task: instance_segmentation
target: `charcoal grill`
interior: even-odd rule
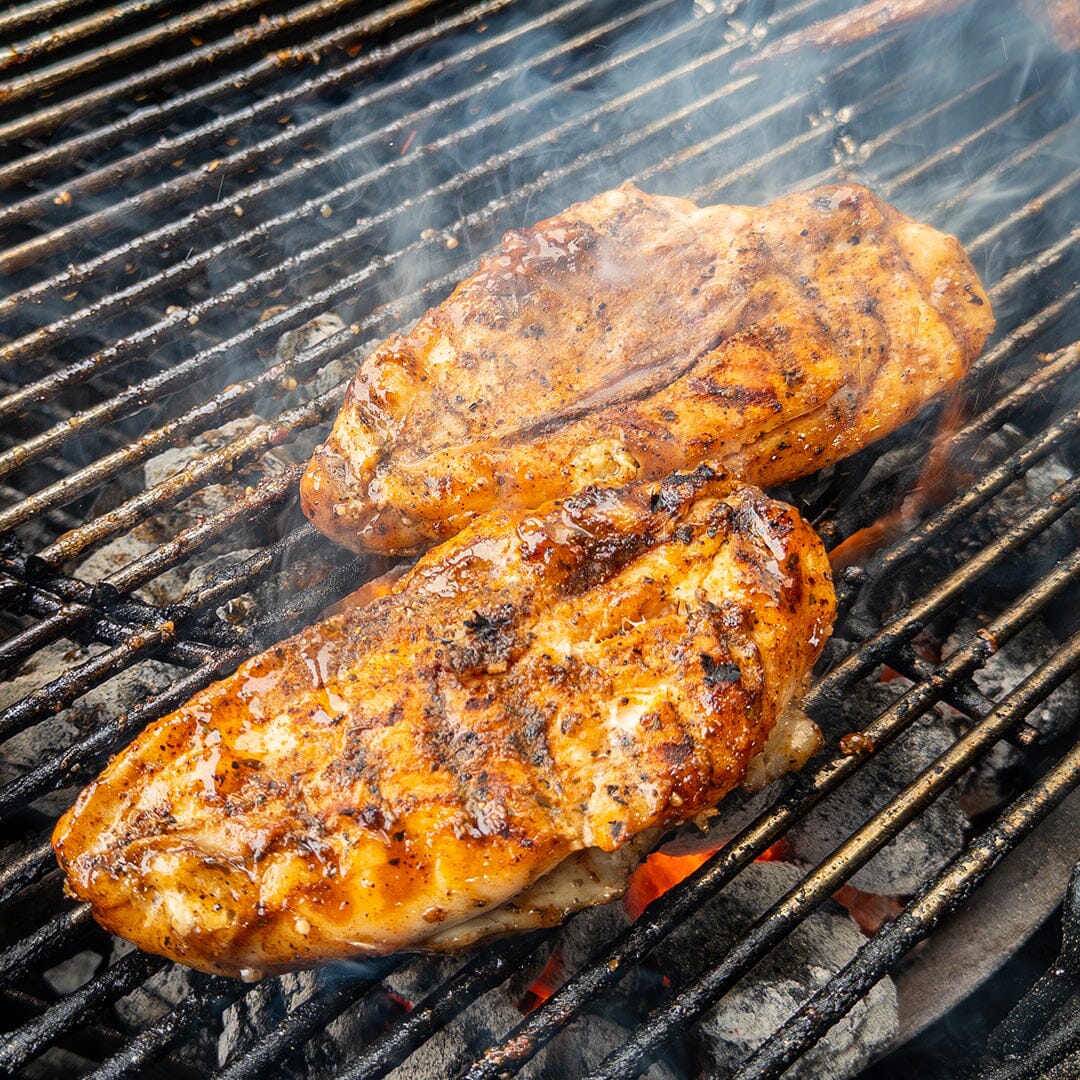
[[[0,739],[40,729],[62,710],[152,662],[170,674],[162,689],[124,699],[104,721],[50,747],[0,786],[3,1022],[0,1067],[39,1076],[96,1063],[95,1077],[192,1075],[186,1048],[253,988],[224,978],[192,976],[185,997],[137,1028],[122,1028],[111,1007],[167,966],[162,960],[129,951],[65,994],[41,976],[104,935],[64,895],[47,840],[57,809],[140,729],[361,583],[382,564],[336,551],[296,514],[297,461],[264,468],[277,450],[324,430],[344,395],[344,362],[445,295],[502,233],[625,180],[699,201],[760,202],[794,188],[846,177],[871,185],[907,213],[959,234],[990,289],[1000,328],[968,381],[970,407],[950,442],[955,460],[1006,423],[1020,425],[1023,443],[877,552],[839,574],[841,651],[809,693],[812,716],[884,663],[914,681],[912,691],[866,725],[860,742],[827,749],[703,867],[653,905],[554,994],[464,1068],[470,1080],[512,1075],[648,957],[665,936],[940,700],[971,720],[946,753],[770,909],[713,969],[664,1001],[592,1075],[633,1076],[997,742],[1008,738],[1024,757],[1026,780],[949,866],[742,1066],[739,1076],[774,1077],[949,916],[1080,785],[1080,749],[1072,739],[1046,743],[1026,718],[1080,666],[1080,624],[1075,617],[1080,548],[1066,545],[1030,580],[1018,580],[990,623],[938,663],[911,648],[916,636],[1077,505],[1080,480],[1066,480],[1041,504],[1021,511],[882,623],[871,604],[878,585],[939,546],[1052,452],[1079,466],[1077,208],[1080,204],[1080,65],[1009,4],[986,3],[826,54],[731,74],[759,43],[842,10],[833,0],[534,4],[409,0],[372,9],[353,0],[210,0],[206,3],[34,1],[0,12],[0,31],[14,46],[0,54],[0,137],[9,150],[2,166],[0,344],[0,662],[9,679],[61,642],[71,657],[0,711]],[[533,935],[462,956],[459,969],[328,1074],[381,1077],[537,951]],[[355,971],[322,973],[311,997],[221,1064],[225,1078],[273,1075],[334,1019],[368,1000],[403,959],[391,957]],[[906,443],[923,459],[940,409],[931,407],[922,424],[791,492],[833,547],[880,516],[902,491],[843,499],[877,459]],[[1012,692],[988,701],[970,676],[1038,615],[1054,616],[1061,646]],[[180,503],[238,476],[250,479],[227,504],[158,532],[127,560],[96,574],[77,569],[107,544],[145,531]],[[228,421],[245,421],[223,445],[203,449],[175,474],[144,483],[142,465]],[[244,530],[243,554],[160,603],[148,598],[165,574],[205,563]],[[340,330],[275,355],[278,339],[328,311],[341,316]],[[1052,1063],[1075,1049],[1075,1024],[1046,1051]]]

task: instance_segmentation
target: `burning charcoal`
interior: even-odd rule
[[[0,744],[0,784],[9,782],[110,721],[143,698],[168,686],[175,679],[175,668],[155,661],[146,661],[122,672],[91,690],[66,709],[26,729]],[[83,649],[64,642],[41,649],[20,670],[16,676],[0,682],[0,708],[13,704],[78,664],[103,651],[105,647],[96,645]],[[71,803],[70,790],[48,793],[32,805],[55,816]]]
[[[483,995],[459,1016],[442,1028],[407,1060],[388,1074],[388,1080],[430,1080],[435,1077],[456,1075],[488,1045],[498,1039],[521,1022],[522,1016],[512,995],[502,985]],[[518,1075],[528,1080],[535,1080],[538,1075],[527,1068]]]
[[[586,1013],[577,1019],[567,1031],[557,1038],[536,1057],[528,1069],[519,1074],[534,1080],[562,1080],[569,1077],[580,1076],[597,1065],[609,1054],[623,1046],[633,1034],[632,1030],[605,1016]],[[640,1074],[643,1080],[676,1080],[677,1073],[661,1060],[655,1063],[645,1072]]]
[[[120,1019],[134,1030],[149,1025],[162,1017],[181,1001],[192,988],[193,970],[177,965],[169,965],[153,975],[134,991],[117,1001],[115,1009]],[[122,957],[135,950],[135,946],[123,939],[114,936],[110,963],[114,963]]]
[[[118,1000],[113,1007],[120,1024],[134,1032],[139,1032],[167,1014],[194,989],[196,976],[192,970],[178,965],[169,965],[153,975],[132,992]],[[208,1061],[212,1061],[217,1042],[215,1029],[205,1024],[173,1053],[200,1073],[205,1072]],[[111,963],[135,950],[135,946],[123,939],[114,937]]]
[[[281,991],[281,979],[270,978],[264,980],[250,989],[241,999],[227,1009],[222,1016],[222,1030],[217,1043],[217,1064],[219,1068],[223,1066],[266,1035],[284,1015]],[[279,1066],[282,1080],[296,1075],[294,1071],[284,1066]]]
[[[1056,488],[1073,477],[1073,473],[1059,456],[1052,454],[1033,465],[1022,477],[999,494],[969,519],[957,534],[950,538],[948,553],[951,565],[960,565],[973,553],[994,542],[995,537],[1045,503]],[[1010,554],[980,582],[980,589],[1010,600],[1041,578],[1063,554],[1074,549],[1080,539],[1080,512],[1074,509],[1045,529],[1018,551]],[[985,439],[971,458],[980,469],[987,468],[1003,459],[1025,443],[1028,437],[1009,425]]]
[[[991,700],[1000,701],[1037,667],[1051,658],[1061,647],[1059,641],[1041,620],[1035,620],[1000,648],[985,667],[974,672],[972,679],[980,691]],[[1023,755],[1006,742],[1000,742],[972,768],[960,802],[967,814],[973,817],[1000,806],[1009,796]],[[1025,720],[1048,740],[1058,739],[1075,726],[1080,718],[1080,676],[1074,675],[1025,716]],[[945,649],[949,653],[978,630],[978,625],[974,619],[965,619],[959,623],[953,636],[946,642]]]
[[[758,965],[701,1021],[699,1035],[707,1076],[726,1074],[801,1005],[856,953],[864,939],[849,917],[833,909],[816,911]],[[798,882],[799,870],[782,862],[753,863],[689,921],[678,928],[658,950],[658,959],[677,989],[717,962],[762,911]],[[786,1073],[785,1077],[824,1080],[853,1076],[891,1042],[898,1028],[896,996],[892,980],[885,978],[817,1045]]]
[[[811,863],[819,862],[952,744],[954,737],[947,720],[935,710],[919,720],[895,742],[873,753],[860,770],[820,805],[794,825],[787,835],[794,858]],[[849,880],[851,885],[864,891],[886,895],[906,895],[914,892],[962,848],[965,820],[953,790],[943,794]],[[887,683],[858,684],[838,703],[828,719],[830,730],[857,731],[888,707],[912,684],[900,678]]]
[[[997,651],[985,667],[976,671],[971,677],[981,692],[992,700],[999,701],[1040,665],[1048,661],[1061,650],[1061,644],[1042,621],[1033,621]],[[1075,726],[1080,718],[1080,676],[1074,675],[1025,716],[1025,721],[1040,731],[1048,740],[1057,739]],[[977,628],[971,621],[959,625],[955,634],[962,640],[974,633]]]
[[[324,1064],[329,1071],[350,1049],[365,1045],[382,1032],[386,1026],[448,980],[470,961],[471,953],[438,957],[419,957],[393,970],[360,1009],[351,1009],[328,1027],[324,1037],[314,1041],[305,1051],[305,1060],[317,1076]],[[519,1023],[523,1017],[519,1005],[543,969],[551,946],[542,944],[523,966],[502,984],[485,995],[464,1014],[476,1018],[469,1023],[456,1022],[440,1032],[390,1075],[394,1077],[429,1077],[453,1074],[447,1062],[454,1060],[463,1065],[485,1045]]]
[[[448,980],[467,960],[467,955],[440,957],[418,957],[391,972],[384,981],[384,985],[391,991],[410,1003],[416,1003],[438,986]]]
[[[89,1074],[98,1063],[59,1047],[51,1047],[40,1057],[24,1065],[19,1071],[19,1076],[24,1080],[55,1080],[59,1077],[79,1077]]]
[[[83,950],[44,972],[42,976],[47,985],[60,996],[70,994],[83,985],[95,974],[105,960],[100,953],[90,950]]]
[[[565,973],[570,974],[587,964],[594,954],[632,924],[620,901],[582,910],[559,933],[555,947]],[[561,986],[565,979],[560,979],[553,988]]]

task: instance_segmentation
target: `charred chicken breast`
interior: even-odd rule
[[[841,184],[787,196],[761,209],[723,205],[700,208],[684,199],[648,195],[628,185],[574,206],[532,228],[506,233],[501,248],[407,334],[393,336],[364,360],[326,443],[317,450],[302,481],[303,507],[319,529],[347,547],[390,552],[421,550],[454,534],[493,505],[533,507],[591,485],[652,479],[709,459],[726,475],[765,485],[787,482],[845,456],[894,430],[966,371],[993,326],[991,307],[957,240],[909,219],[861,187]]]
[[[616,488],[592,488],[537,510],[504,509],[481,516],[363,607],[352,607],[268,650],[150,727],[106,768],[55,828],[54,843],[72,894],[91,903],[99,923],[146,949],[210,972],[257,975],[354,955],[455,945],[482,936],[482,915],[498,933],[512,926],[523,895],[562,911],[618,892],[598,884],[605,866],[655,831],[705,812],[757,765],[777,718],[798,694],[829,632],[835,607],[827,560],[818,537],[793,509],[702,467],[691,474]]]

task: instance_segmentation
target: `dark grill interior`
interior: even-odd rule
[[[385,565],[338,550],[303,521],[294,498],[302,461],[337,410],[356,355],[442,298],[502,234],[623,181],[702,202],[762,202],[795,188],[845,178],[868,184],[908,214],[959,235],[990,290],[999,328],[966,385],[967,408],[947,440],[957,473],[948,496],[837,576],[842,618],[806,706],[830,736],[825,750],[703,866],[614,939],[600,938],[561,990],[452,1070],[474,1078],[511,1075],[642,966],[665,937],[941,701],[958,720],[953,744],[779,900],[704,974],[655,998],[656,1010],[590,1075],[635,1076],[653,1054],[690,1072],[672,1041],[899,832],[1005,740],[1017,756],[1004,804],[974,818],[962,851],[756,1054],[737,1075],[776,1076],[929,934],[1080,782],[1075,733],[1042,734],[1031,716],[1080,666],[1080,549],[1072,511],[1080,497],[1077,235],[1080,63],[1011,3],[984,3],[865,42],[733,75],[730,68],[760,44],[846,7],[832,2],[446,3],[412,0],[377,8],[346,1],[233,0],[181,7],[155,0],[99,8],[86,0],[34,1],[0,13],[7,49],[0,56],[0,137],[6,146],[0,228],[0,662],[3,666],[0,888],[5,1070],[28,1075],[197,1076],[207,1068],[192,1050],[253,987],[221,978],[178,972],[176,1000],[138,1024],[114,1007],[167,965],[156,957],[115,953],[85,909],[64,899],[48,839],[55,817],[117,748],[240,660],[307,622]],[[318,973],[308,998],[232,1044],[220,1075],[385,1075],[563,933],[555,929],[461,956],[451,969],[402,956]],[[932,405],[918,424],[787,492],[833,547],[897,508],[916,485],[946,407]],[[384,979],[414,969],[426,992],[349,1053],[318,1062],[303,1049],[336,1018],[391,999]],[[840,745],[822,718],[858,686],[873,684],[883,663],[913,684],[883,712],[862,715],[863,740]],[[971,677],[1037,618],[1055,639],[1018,684],[992,696]],[[85,950],[108,958],[79,986],[60,988],[44,974]],[[918,647],[922,634],[963,611],[976,619],[937,657]],[[1052,459],[1062,466],[1053,489],[1026,505],[1013,485]],[[882,595],[913,569],[918,585],[898,603]],[[982,457],[976,448],[1005,431],[1004,450]],[[162,452],[195,447],[169,464]]]

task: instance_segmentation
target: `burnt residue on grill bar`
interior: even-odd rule
[[[854,6],[837,0],[649,0],[633,3],[402,0],[376,8],[346,0],[213,0],[185,5],[34,0],[0,14],[0,33],[17,45],[0,63],[0,139],[13,151],[0,167],[0,268],[0,670],[1,922],[2,1068],[56,1075],[264,1076],[557,1075],[569,1060],[598,1076],[693,1076],[735,1068],[749,1049],[724,1031],[724,1011],[742,992],[769,995],[750,967],[825,919],[839,884],[888,877],[882,856],[940,812],[966,833],[920,876],[920,892],[859,951],[822,961],[834,974],[777,1017],[737,1075],[773,1077],[809,1050],[884,977],[1080,782],[1067,705],[1076,693],[1080,388],[1076,209],[1080,187],[1080,68],[1010,3],[983,3],[849,47],[733,74],[758,45]],[[445,295],[501,233],[624,180],[701,201],[752,201],[840,177],[869,184],[905,211],[960,236],[990,288],[1000,328],[967,383],[967,407],[954,432],[936,433],[937,407],[918,425],[787,491],[834,547],[887,513],[902,513],[896,538],[838,573],[842,619],[806,705],[828,734],[829,749],[774,792],[721,809],[725,845],[631,924],[621,909],[580,914],[568,926],[439,963],[401,957],[248,986],[185,972],[117,946],[63,896],[47,838],[56,814],[113,751],[209,681],[337,600],[385,564],[335,550],[297,515],[295,477],[340,400],[359,353]],[[664,970],[665,950],[734,879],[774,881],[739,938],[700,972]],[[893,752],[922,763],[838,831],[813,836],[831,856],[741,873],[781,839],[797,862],[802,835]],[[932,442],[944,447],[954,491],[937,503],[910,496]],[[547,962],[558,963],[553,993],[522,1017],[523,993]],[[861,738],[840,743],[856,701]]]

